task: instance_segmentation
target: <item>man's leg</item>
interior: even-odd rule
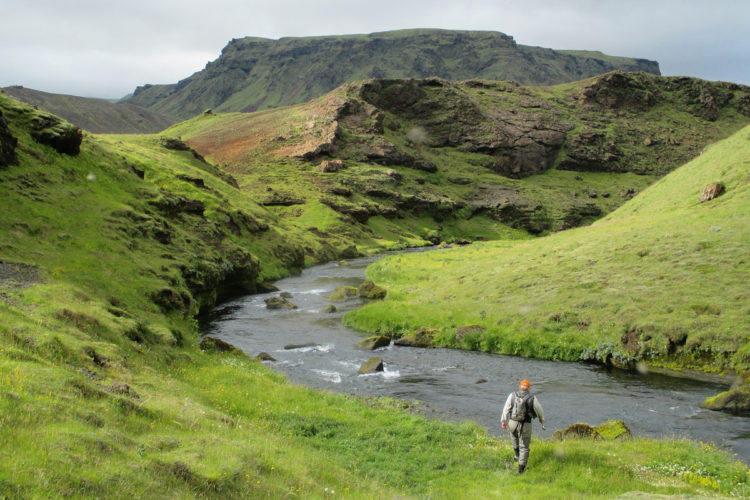
[[[532,429],[532,422],[524,422],[518,439],[520,445],[519,448],[519,473],[523,473],[526,467],[528,460]]]
[[[519,423],[511,420],[508,424],[508,427],[510,435],[511,444],[514,451],[514,460],[517,461],[519,460],[519,441],[520,433],[516,432],[518,431]]]

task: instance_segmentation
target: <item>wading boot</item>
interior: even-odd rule
[[[519,459],[519,450],[518,448],[514,448],[514,461],[516,461],[516,463]]]
[[[519,474],[523,474],[525,470],[525,464],[519,464],[518,469]]]

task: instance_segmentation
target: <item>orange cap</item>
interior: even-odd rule
[[[530,383],[528,380],[522,380],[519,385],[520,388],[523,389],[529,389],[531,384]]]

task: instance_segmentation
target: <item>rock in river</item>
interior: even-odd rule
[[[268,309],[296,309],[299,307],[289,301],[285,298],[281,297],[272,297],[264,300]]]
[[[390,338],[386,336],[374,336],[365,339],[359,342],[356,347],[363,350],[374,350],[383,347],[387,347],[390,343]]]
[[[373,357],[361,365],[358,374],[366,374],[384,371],[384,367],[382,358],[378,357]]]
[[[288,344],[284,346],[285,351],[286,350],[291,350],[304,348],[319,347],[320,347],[320,344],[314,343],[304,343],[302,344]]]

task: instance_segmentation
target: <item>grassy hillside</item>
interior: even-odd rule
[[[0,95],[0,138],[3,154],[0,169],[0,469],[0,498],[330,498],[336,496],[347,498],[607,498],[633,490],[659,494],[748,496],[748,468],[708,445],[656,440],[535,442],[527,474],[521,479],[509,469],[511,451],[507,441],[488,438],[483,430],[470,423],[458,425],[426,420],[409,413],[401,402],[384,399],[367,400],[317,392],[287,383],[284,378],[244,355],[199,350],[194,312],[229,286],[251,289],[257,282],[285,274],[305,260],[299,246],[326,245],[308,231],[298,231],[233,188],[231,178],[187,152],[165,148],[158,136],[84,136],[78,153],[64,154],[35,140],[34,123],[53,123],[49,116]],[[58,121],[49,134],[63,134],[71,127]]]
[[[434,344],[552,359],[588,360],[632,366],[638,360],[657,366],[713,371],[750,369],[750,296],[747,284],[750,280],[750,231],[749,127],[708,148],[699,157],[655,183],[619,209],[588,227],[574,229],[531,241],[478,243],[470,247],[424,254],[402,255],[383,259],[367,269],[369,277],[389,289],[387,299],[348,314],[345,321],[364,330],[402,335],[424,326],[438,328]],[[699,203],[700,192],[708,183],[721,183],[726,192],[712,201]],[[465,325],[479,325],[472,329],[459,329]]]
[[[513,80],[523,84],[544,85],[575,81],[614,70],[659,72],[657,62],[638,59],[606,56],[598,52],[559,51],[516,44],[512,37],[497,32],[461,31],[418,29],[358,35],[269,39],[250,37],[232,40],[223,50],[219,58],[207,64],[205,69],[171,85],[147,85],[137,88],[128,102],[183,119],[190,118],[209,108],[224,112],[261,110],[304,102],[322,95],[345,83],[370,78],[422,78],[435,76],[449,80],[480,78],[495,80]]]
[[[168,129],[164,134],[181,137],[203,155],[237,178],[243,191],[290,224],[310,225],[325,233],[343,224],[371,235],[408,244],[482,238],[495,239],[545,233],[587,224],[611,211],[668,172],[699,154],[708,144],[725,137],[750,122],[750,88],[687,78],[660,77],[644,74],[611,73],[594,79],[552,87],[522,87],[511,83],[474,80],[454,84],[441,80],[373,80],[344,86],[307,104],[253,113],[206,113]]]
[[[1,92],[13,98],[59,116],[90,133],[157,133],[175,123],[176,119],[139,106],[127,103],[114,103],[106,100],[43,92],[18,86],[14,86],[0,89]]]

